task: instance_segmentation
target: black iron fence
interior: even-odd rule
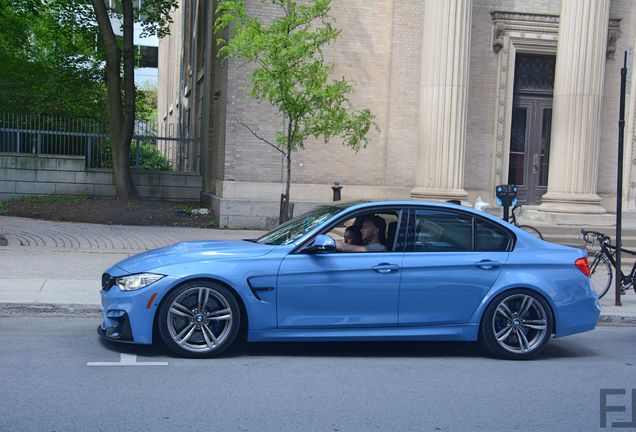
[[[60,117],[26,114],[5,114],[0,114],[0,152],[52,155],[85,156],[86,168],[112,168],[111,146],[106,122],[90,118]],[[177,125],[163,125],[160,131],[153,123],[136,122],[130,153],[131,166],[141,169],[188,172],[199,172],[199,141],[195,139],[183,138]]]

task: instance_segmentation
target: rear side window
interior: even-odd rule
[[[472,248],[472,218],[461,214],[435,210],[417,210],[415,217],[415,227],[414,252],[447,252],[470,251]]]
[[[510,239],[509,234],[502,228],[493,224],[475,218],[475,251],[487,251],[492,252],[499,251],[503,252],[508,250]]]
[[[414,252],[465,252],[469,251],[490,252],[508,252],[513,240],[509,232],[495,223],[464,213],[435,209],[426,210],[416,210],[411,216],[409,235],[410,250]]]

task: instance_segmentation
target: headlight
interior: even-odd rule
[[[154,274],[144,273],[142,274],[138,274],[121,277],[117,278],[116,282],[121,291],[131,291],[140,289],[145,287],[163,278],[165,276]]]

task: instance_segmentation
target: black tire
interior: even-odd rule
[[[613,270],[607,257],[599,251],[594,256],[590,265],[590,281],[599,298],[602,298],[609,290],[613,277]]]
[[[224,286],[210,281],[194,281],[175,288],[162,303],[158,317],[158,327],[161,338],[167,347],[172,351],[182,356],[197,358],[206,358],[218,356],[231,347],[237,338],[241,324],[241,310],[233,292]]]
[[[526,225],[518,225],[518,229],[519,228],[543,240],[543,236],[541,232],[536,228],[532,226]]]
[[[483,347],[495,357],[514,360],[526,360],[534,357],[544,350],[551,338],[554,326],[552,312],[546,301],[536,292],[525,289],[514,289],[500,294],[494,298],[487,308],[481,322],[479,340]]]

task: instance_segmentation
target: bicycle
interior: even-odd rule
[[[611,244],[611,238],[607,235],[599,232],[582,230],[580,231],[586,244],[586,250],[588,244],[592,245],[597,240],[601,249],[594,254],[590,267],[590,277],[592,285],[600,299],[608,292],[614,277],[614,269],[616,265],[615,258],[617,247]],[[636,274],[636,261],[629,274],[625,275],[622,270],[620,271],[621,281],[620,294],[623,295],[632,287],[636,293],[636,286],[634,286],[634,281]],[[621,252],[636,256],[636,252],[621,247]]]
[[[528,225],[520,225],[517,220],[516,212],[521,206],[520,204],[516,204],[512,209],[511,214],[511,221],[510,223],[527,232],[543,240],[544,239],[542,233],[536,228],[532,226]]]

